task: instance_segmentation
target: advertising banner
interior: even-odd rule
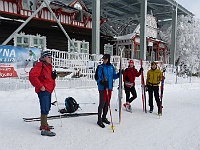
[[[0,45],[0,78],[16,77],[23,76],[28,76],[28,74],[34,63],[37,62],[40,57],[41,51],[40,49],[36,48],[24,48],[12,46],[4,46]]]

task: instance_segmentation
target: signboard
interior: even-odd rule
[[[33,66],[34,63],[38,60],[40,56],[41,50],[37,48],[24,48],[12,46],[4,46],[0,45],[0,78],[15,77],[17,77],[23,75],[28,76],[28,73]]]
[[[17,73],[14,69],[14,67],[7,65],[0,65],[0,78],[14,77],[18,77]]]

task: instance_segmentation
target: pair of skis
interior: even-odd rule
[[[119,77],[119,81],[118,96],[118,100],[119,114],[119,123],[121,123],[122,113],[122,100],[123,96],[122,89],[122,55],[125,47],[124,46],[121,50],[121,48],[119,49],[120,51],[120,57],[119,72],[120,72]]]
[[[63,118],[77,117],[84,116],[96,115],[99,113],[92,112],[88,112],[86,113],[69,113],[58,115],[48,116],[47,119],[50,120],[56,119],[60,119],[60,117]],[[30,122],[39,121],[41,120],[40,117],[36,117],[32,118],[24,118],[22,119],[26,122]]]
[[[165,68],[163,68],[162,75],[162,79],[160,89],[161,94],[160,95],[160,112],[162,116],[162,107],[163,109],[162,103],[163,97],[164,87],[165,73]]]
[[[143,112],[147,113],[146,104],[146,89],[145,85],[146,87],[145,83],[143,70],[142,69],[141,76],[141,81],[142,95],[142,100]],[[141,68],[143,68],[143,63],[141,58],[140,61]]]

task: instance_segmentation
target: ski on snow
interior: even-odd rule
[[[68,113],[59,115],[49,116],[47,118],[48,120],[59,119],[60,119],[60,115],[61,117],[62,118],[66,118],[75,117],[86,116],[95,115],[99,114],[95,112],[90,112],[88,113]],[[24,118],[22,119],[26,122],[29,122],[40,121],[40,117],[35,117],[33,118]]]

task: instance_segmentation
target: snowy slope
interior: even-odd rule
[[[49,125],[54,125],[56,134],[58,134],[54,137],[44,137],[40,135],[40,131],[38,130],[39,122],[26,123],[21,119],[24,117],[36,117],[40,115],[39,105],[37,96],[34,92],[34,89],[22,90],[7,92],[0,92],[1,97],[0,100],[0,150],[51,150],[55,149],[60,150],[132,150],[152,150],[156,149],[163,150],[200,150],[200,121],[199,117],[200,111],[200,83],[198,79],[196,83],[181,83],[179,78],[179,84],[174,84],[174,80],[169,76],[166,80],[163,102],[163,115],[159,118],[155,113],[157,109],[154,101],[155,110],[152,115],[149,113],[145,114],[142,110],[140,80],[138,78],[136,89],[139,97],[132,103],[133,113],[128,113],[123,108],[122,117],[122,121],[120,125],[118,122],[118,112],[113,110],[117,107],[117,91],[116,87],[114,88],[111,103],[114,124],[116,129],[114,134],[111,129],[110,125],[106,125],[106,128],[102,129],[96,125],[97,116],[92,116],[73,118],[63,118],[62,120],[58,119],[49,121]],[[56,89],[57,100],[62,103],[66,97],[71,96],[75,98],[79,102],[95,102],[95,104],[81,104],[82,110],[78,110],[77,112],[96,112],[98,105],[98,93],[97,88],[92,88],[88,89]],[[56,106],[52,106],[52,109],[49,115],[54,115],[58,114]],[[54,92],[52,95],[52,101],[56,100]],[[63,104],[58,107],[64,108]],[[108,118],[110,118],[108,112]]]

